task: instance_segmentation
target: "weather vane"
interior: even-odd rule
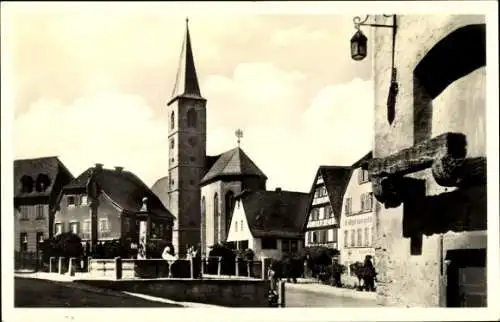
[[[243,131],[241,129],[237,129],[235,132],[236,138],[237,136],[237,142],[239,148],[241,140],[241,139],[243,136]]]

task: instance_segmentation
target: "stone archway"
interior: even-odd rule
[[[450,33],[433,46],[414,68],[414,142],[418,143],[431,138],[433,113],[433,100],[441,94],[446,88],[459,79],[486,65],[486,24],[471,24],[459,28]]]

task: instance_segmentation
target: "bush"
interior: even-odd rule
[[[215,244],[209,253],[208,266],[207,270],[209,274],[217,274],[218,268],[218,259],[215,257],[221,257],[221,275],[235,275],[235,262],[236,256],[235,252],[225,244]]]
[[[83,248],[81,240],[79,236],[70,232],[65,232],[51,238],[47,239],[44,243],[42,247],[44,261],[48,261],[50,257],[83,257]]]

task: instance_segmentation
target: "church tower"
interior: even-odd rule
[[[181,55],[171,99],[168,104],[169,174],[168,192],[169,200],[169,209],[176,218],[173,229],[173,244],[176,252],[182,256],[185,252],[188,245],[197,245],[200,241],[200,223],[201,213],[200,209],[201,199],[200,182],[204,175],[206,154],[206,99],[201,96],[198,79],[194,62],[188,23],[186,18],[186,32],[181,51]]]

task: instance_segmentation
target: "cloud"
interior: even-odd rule
[[[28,157],[50,155],[59,155],[75,176],[98,161],[108,167],[124,166],[150,182],[167,173],[167,129],[164,121],[153,118],[152,110],[140,96],[111,92],[101,92],[80,98],[67,105],[58,100],[41,99],[32,105],[28,112],[18,117],[14,124],[14,148],[16,157]]]

